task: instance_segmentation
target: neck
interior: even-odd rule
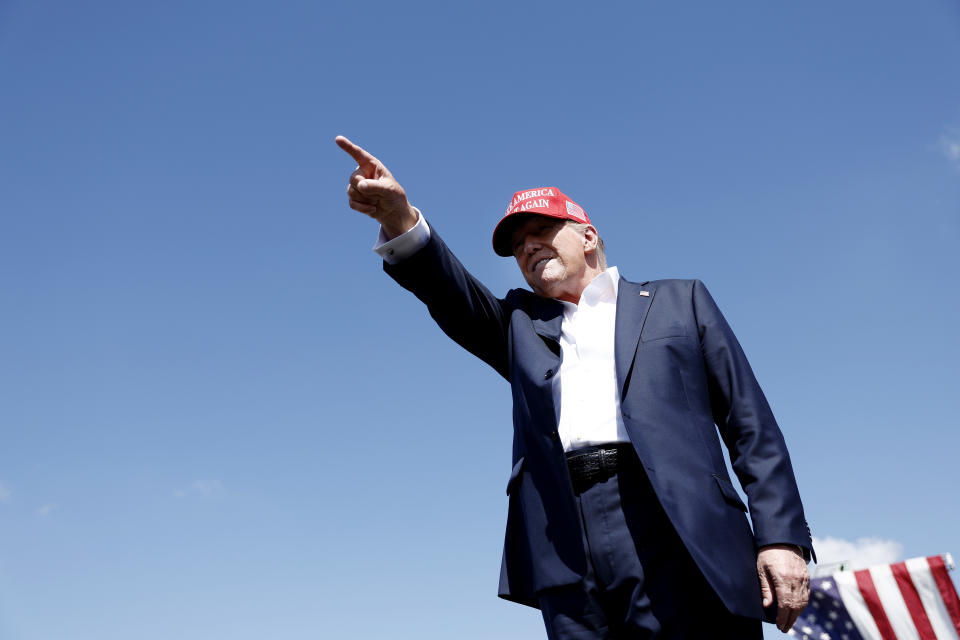
[[[576,285],[568,291],[561,292],[560,294],[555,296],[555,299],[570,302],[574,304],[578,304],[583,292],[592,281],[605,270],[597,265],[588,265],[580,278],[576,281]]]

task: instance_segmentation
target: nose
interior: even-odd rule
[[[522,241],[521,249],[521,253],[529,256],[541,246],[536,237],[532,234],[527,234]]]

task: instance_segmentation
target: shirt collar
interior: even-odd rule
[[[579,305],[595,306],[602,302],[616,302],[620,276],[616,266],[612,266],[599,274],[589,283],[582,293],[579,301]],[[566,313],[577,311],[578,305],[565,301],[560,301],[563,305]]]

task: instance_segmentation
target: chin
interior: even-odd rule
[[[530,284],[535,293],[544,297],[554,298],[560,295],[561,291],[559,287],[552,283],[545,284],[540,284],[536,285]]]

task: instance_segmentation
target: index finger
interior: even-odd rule
[[[359,166],[366,164],[377,164],[377,159],[364,149],[354,143],[344,136],[340,135],[335,138],[336,144],[342,149],[352,156]]]

